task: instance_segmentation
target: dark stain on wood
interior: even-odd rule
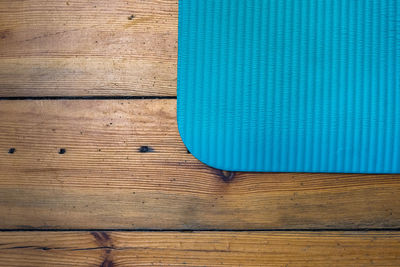
[[[92,237],[93,236],[100,247],[103,248],[103,255],[104,259],[102,263],[101,262],[100,267],[113,267],[115,266],[112,259],[112,249],[114,249],[110,235],[106,232],[91,232]]]
[[[10,148],[8,151],[9,154],[14,154],[16,150],[15,148]]]
[[[115,266],[112,260],[111,260],[107,258],[102,262],[103,263],[99,266],[102,267],[113,267]]]
[[[113,247],[109,245],[112,243],[111,242],[111,239],[108,233],[104,232],[91,232],[91,235],[95,238],[97,242],[101,247]]]
[[[113,258],[111,253],[111,249],[105,249],[104,252],[104,259],[100,266],[101,267],[113,267],[115,266],[112,258]]]
[[[46,247],[39,247],[36,249],[44,250],[42,251],[52,250],[52,248]]]
[[[215,171],[216,175],[220,178],[225,182],[228,183],[233,181],[235,177],[235,172],[219,170],[215,169]]]
[[[146,146],[142,146],[137,150],[141,153],[147,153],[154,152],[154,149],[152,147]]]

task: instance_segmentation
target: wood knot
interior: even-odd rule
[[[107,232],[91,232],[91,234],[95,239],[100,248],[102,248],[103,253],[103,257],[104,259],[100,266],[101,267],[114,267],[112,251],[114,248],[111,238]]]
[[[108,233],[104,232],[91,232],[91,234],[96,240],[99,246],[104,247],[113,247],[112,244],[111,239]]]
[[[102,267],[114,267],[114,265],[113,261],[107,258],[102,262],[103,263],[99,266]]]
[[[236,174],[235,173],[235,172],[230,171],[216,170],[217,175],[225,182],[228,183],[232,181],[233,181],[234,178]]]

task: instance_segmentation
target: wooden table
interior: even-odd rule
[[[66,0],[2,0],[0,7],[0,266],[142,266],[146,265],[229,266],[329,266],[400,266],[400,175],[295,174],[291,173],[226,173],[203,165],[190,154],[180,140],[176,123],[176,77],[178,1],[174,0]]]

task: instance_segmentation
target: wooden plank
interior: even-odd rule
[[[176,95],[176,72],[178,5],[178,0],[151,0],[147,1],[137,0],[126,1],[120,0],[111,1],[105,0],[92,1],[76,0],[61,1],[55,0],[31,0],[23,1],[5,0],[0,2],[0,97],[21,96],[87,96],[98,95],[151,96],[155,95],[172,96]]]
[[[175,100],[65,100],[61,101],[46,100],[42,101],[0,101],[0,229],[42,228],[48,229],[256,229],[323,229],[396,228],[400,227],[400,175],[301,174],[283,173],[223,173],[202,164],[189,154],[180,139],[177,128]],[[223,182],[223,176],[232,176],[232,182]],[[65,154],[58,154],[63,147]]]
[[[5,266],[145,266],[151,265],[164,266],[168,265],[203,266],[400,266],[400,234],[396,232],[284,232],[199,232],[189,233],[167,232],[17,232],[8,233],[4,232],[0,234],[0,265]]]

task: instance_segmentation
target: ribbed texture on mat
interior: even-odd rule
[[[180,133],[189,150],[200,160],[219,169],[240,171],[394,173],[400,173],[400,0],[180,0],[179,5],[178,117]]]

